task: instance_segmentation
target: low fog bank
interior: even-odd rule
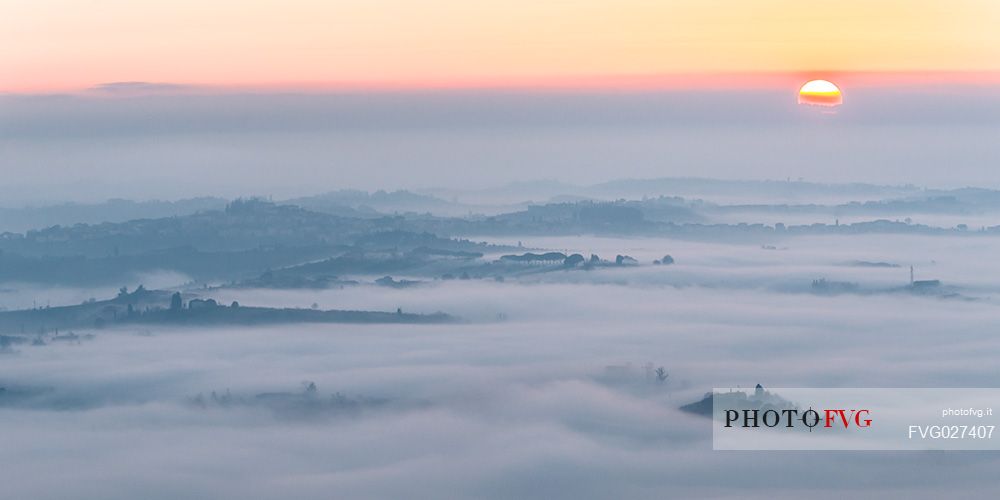
[[[302,196],[347,187],[362,189],[443,188],[466,190],[524,180],[569,179],[588,185],[622,177],[646,178],[689,175],[695,167],[702,176],[726,179],[805,179],[829,182],[915,183],[943,187],[994,185],[1000,179],[988,160],[997,156],[996,125],[1000,116],[1000,95],[993,88],[943,87],[912,89],[853,88],[835,116],[795,105],[795,91],[585,93],[515,92],[352,93],[321,95],[244,94],[199,96],[145,96],[99,99],[76,96],[1,96],[0,143],[5,183],[0,192],[8,202],[93,201],[124,196],[143,199],[200,196],[234,197],[254,193],[284,197]],[[525,202],[522,193],[507,202]]]
[[[635,286],[693,286],[799,292],[808,291],[813,279],[854,282],[872,289],[888,289],[909,284],[909,267],[913,265],[915,280],[940,280],[944,283],[982,294],[984,299],[1000,291],[1000,283],[994,277],[1000,274],[1000,264],[990,256],[998,243],[991,238],[973,240],[960,236],[885,235],[859,234],[784,238],[776,242],[746,243],[716,243],[659,238],[571,237],[555,237],[491,238],[497,244],[515,245],[519,242],[532,247],[606,257],[624,253],[639,260],[640,266],[589,272],[544,273],[534,278],[521,278],[524,282],[617,284]],[[677,262],[668,266],[649,266],[654,261],[670,254]]]
[[[498,283],[490,275],[480,279],[444,281],[426,276],[409,276],[404,272],[391,275],[394,281],[413,283],[412,287],[379,286],[376,281],[385,276],[349,273],[339,277],[344,283],[358,283],[324,288],[257,289],[244,287],[191,287],[190,292],[228,305],[234,301],[247,306],[393,311],[400,307],[407,312],[430,314],[441,311],[475,322],[494,321],[498,314],[509,317],[526,313],[528,318],[562,318],[564,314],[577,313],[577,284],[592,290],[596,300],[621,300],[644,303],[646,294],[665,288],[689,289],[691,294],[744,290],[798,294],[824,292],[813,287],[815,280],[857,285],[856,293],[909,295],[910,265],[916,280],[940,280],[941,290],[958,295],[954,299],[993,302],[1000,296],[1000,262],[992,257],[997,242],[992,238],[971,238],[957,235],[945,236],[859,234],[795,237],[762,243],[717,243],[658,238],[629,238],[577,236],[470,237],[501,245],[581,254],[587,259],[592,253],[614,262],[616,254],[635,257],[638,265],[563,269],[560,265],[545,269],[525,264],[522,273]],[[53,288],[21,283],[1,283],[0,307],[7,310],[77,304],[91,298],[106,299],[118,294],[118,286]],[[163,272],[133,277],[120,284],[131,290],[142,284],[148,289],[184,287],[192,282],[182,274]],[[510,252],[493,250],[482,257],[488,262]],[[669,254],[676,262],[669,265],[652,265]],[[523,308],[538,301],[550,304],[548,309]],[[937,300],[941,293],[920,300]]]
[[[856,293],[910,294],[910,265],[916,280],[941,280],[941,291],[929,300],[948,292],[957,298],[994,302],[1000,295],[1000,262],[991,257],[996,246],[992,238],[970,238],[959,235],[943,236],[861,234],[857,235],[792,237],[766,243],[715,243],[659,238],[625,238],[581,236],[470,237],[502,245],[581,254],[587,259],[592,253],[614,262],[615,255],[628,255],[639,261],[637,266],[613,266],[590,269],[538,269],[526,264],[522,273],[499,284],[488,276],[483,279],[446,281],[400,273],[391,275],[394,280],[413,283],[416,288],[379,286],[375,282],[385,275],[345,274],[339,279],[359,285],[324,288],[258,289],[244,287],[194,288],[190,292],[228,305],[234,301],[249,306],[360,310],[403,311],[428,314],[443,311],[473,321],[494,321],[499,313],[507,316],[524,313],[535,319],[542,310],[523,306],[537,303],[572,303],[576,295],[575,285],[617,285],[595,289],[596,296],[623,297],[630,301],[645,302],[644,294],[665,287],[796,293],[815,293],[814,280],[856,285]],[[19,283],[0,283],[0,309],[10,310],[63,305],[75,305],[92,298],[103,299],[114,297],[120,285],[133,289],[142,284],[148,289],[190,287],[192,279],[179,273],[160,272],[130,277],[119,285],[95,287],[50,287]],[[496,260],[511,250],[486,252],[485,261]],[[669,254],[676,262],[660,266],[651,264]],[[567,311],[553,307],[550,316],[557,319]],[[506,296],[498,301],[494,294]]]
[[[764,212],[745,211],[713,216],[709,219],[714,223],[729,224],[737,224],[752,221],[770,225],[781,223],[788,225],[806,225],[815,223],[834,224],[850,224],[866,222],[879,219],[898,221],[911,221],[909,223],[941,228],[953,228],[962,224],[975,229],[1000,225],[1000,213],[964,214],[938,214],[928,213],[903,215],[899,214],[869,215],[840,215],[835,212],[822,214],[776,214]]]
[[[589,313],[557,320],[429,327],[366,326],[296,327],[236,330],[156,330],[150,336],[111,331],[83,344],[25,348],[4,357],[0,377],[12,390],[38,392],[6,406],[0,415],[8,442],[0,453],[7,466],[0,474],[14,498],[129,498],[154,489],[161,499],[202,493],[216,498],[263,497],[324,498],[332,492],[353,498],[525,497],[602,498],[624,494],[645,498],[667,495],[753,497],[753,493],[789,497],[821,484],[827,491],[842,490],[846,476],[880,494],[932,495],[931,487],[983,491],[995,485],[986,472],[998,462],[983,455],[896,454],[887,466],[885,454],[770,454],[746,462],[745,456],[712,452],[708,422],[675,410],[713,386],[761,383],[778,386],[974,386],[1000,383],[990,361],[1000,347],[988,332],[996,313],[991,305],[887,299],[795,297],[794,301],[750,292],[690,294],[667,288],[640,305],[623,300],[582,300],[579,308]],[[198,405],[194,399],[214,392],[252,399],[271,392],[301,393],[305,381],[314,383],[322,400],[338,392],[349,398],[386,400],[392,404],[324,418],[291,418],[265,405]],[[642,369],[646,362],[667,367],[671,377],[663,385],[647,378]],[[931,481],[924,476],[943,468],[954,473]],[[60,483],[51,482],[52,469],[60,470]]]
[[[872,497],[938,498],[955,492],[988,495],[997,488],[994,472],[1000,461],[994,454],[888,453],[734,453],[712,452],[709,421],[676,410],[714,387],[765,385],[775,387],[994,387],[1000,385],[995,363],[1000,347],[995,331],[998,306],[993,300],[952,300],[907,294],[829,295],[778,292],[773,283],[809,280],[827,272],[830,279],[906,281],[909,268],[858,268],[838,264],[853,259],[892,260],[968,288],[991,289],[998,270],[989,241],[970,243],[960,238],[878,237],[794,238],[785,250],[652,239],[574,238],[525,239],[534,246],[605,253],[627,252],[644,262],[671,252],[676,264],[603,271],[552,273],[526,282],[452,281],[400,289],[371,286],[320,291],[220,290],[221,297],[256,305],[351,308],[444,310],[476,321],[449,325],[296,325],[248,328],[153,328],[97,331],[94,339],[7,348],[0,355],[0,425],[6,437],[0,452],[0,480],[13,498],[330,498],[656,498],[669,497],[788,498],[839,498],[861,492]],[[661,365],[670,375],[661,383],[648,373]]]

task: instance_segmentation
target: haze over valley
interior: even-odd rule
[[[994,335],[1000,267],[993,255],[1000,232],[1000,193],[989,189],[928,189],[912,186],[661,179],[616,181],[598,185],[524,184],[531,197],[517,198],[511,187],[471,191],[338,191],[296,199],[208,198],[163,202],[133,201],[7,208],[0,248],[0,413],[7,436],[2,476],[14,497],[63,498],[70,496],[172,498],[197,489],[217,497],[327,498],[332,490],[348,498],[438,498],[444,486],[460,497],[506,498],[533,494],[540,482],[557,485],[548,498],[607,498],[610,494],[757,497],[753,489],[761,480],[786,495],[825,484],[831,495],[848,476],[876,495],[924,496],[951,485],[987,494],[996,460],[985,456],[909,454],[876,468],[880,454],[822,456],[837,472],[812,467],[798,455],[769,455],[748,463],[737,456],[714,456],[708,419],[680,410],[716,386],[988,386],[1000,383],[992,360],[1000,346]],[[952,471],[933,482],[919,471],[934,466]],[[61,470],[61,487],[46,480],[52,466]],[[57,225],[19,228],[31,219]],[[719,476],[720,463],[740,471]]]

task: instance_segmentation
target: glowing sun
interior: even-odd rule
[[[841,105],[843,100],[841,90],[834,84],[826,80],[811,80],[803,85],[799,90],[798,99],[798,103],[802,104],[818,106],[832,107]]]

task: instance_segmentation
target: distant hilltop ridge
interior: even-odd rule
[[[1000,190],[978,187],[935,189],[909,185],[883,185],[856,183],[821,183],[798,180],[734,180],[691,178],[649,178],[645,179],[619,179],[591,185],[576,185],[558,182],[532,181],[476,190],[439,189],[376,191],[343,189],[279,200],[256,198],[342,217],[368,219],[405,214],[444,217],[496,216],[526,211],[532,206],[563,206],[566,212],[579,202],[617,202],[621,206],[641,209],[646,219],[677,222],[709,222],[718,217],[752,212],[758,217],[805,215],[828,217],[860,216],[878,218],[914,216],[920,214],[941,214],[964,215],[1000,212]],[[101,202],[36,203],[29,206],[0,205],[0,231],[21,232],[58,225],[91,224],[190,215],[200,212],[224,209],[228,203],[240,200],[215,197],[200,197],[172,201],[113,199]],[[747,219],[742,222],[753,223],[761,219]],[[614,214],[616,222],[622,214]]]
[[[752,392],[740,390],[731,390],[727,392],[707,392],[703,399],[680,407],[679,409],[686,412],[708,417],[712,416],[715,403],[719,402],[721,407],[740,410],[745,409],[790,409],[794,407],[792,403],[769,391],[765,390],[761,384],[757,384]]]
[[[247,307],[235,302],[227,305],[210,298],[186,298],[181,293],[159,290],[148,290],[141,286],[130,293],[124,287],[116,298],[101,301],[89,300],[80,305],[38,308],[0,312],[0,333],[28,336],[40,335],[73,329],[99,329],[109,327],[131,325],[245,325],[292,323],[439,323],[452,322],[458,319],[445,313],[419,314],[404,312],[400,309],[394,312],[369,311],[329,310],[294,308]],[[28,340],[5,337],[7,343]]]
[[[592,235],[622,237],[649,237],[729,243],[750,243],[774,250],[782,240],[800,236],[872,234],[900,234],[934,236],[1000,237],[1000,225],[960,224],[945,228],[916,223],[908,218],[900,220],[881,219],[842,223],[835,217],[824,217],[827,222],[751,223],[711,222],[712,205],[662,197],[637,201],[586,201],[530,206],[524,210],[489,216],[443,217],[424,214],[338,216],[258,199],[236,200],[217,210],[207,210],[188,215],[45,228],[17,233],[0,231],[0,282],[55,284],[94,286],[135,282],[137,276],[165,272],[176,273],[195,283],[233,283],[276,270],[316,271],[335,276],[400,274],[422,266],[426,276],[465,273],[438,261],[518,251],[521,247],[468,240],[473,234],[477,239],[498,237],[515,238]],[[369,259],[376,254],[405,256],[394,263]],[[813,211],[812,207],[798,206],[786,209],[796,214],[798,210]],[[569,262],[586,265],[583,253]],[[998,191],[995,214],[1000,218],[1000,195]],[[770,220],[780,220],[775,213],[767,215]],[[624,254],[619,264],[630,263]]]

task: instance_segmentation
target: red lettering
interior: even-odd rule
[[[857,410],[857,412],[855,415],[855,422],[858,427],[870,427],[872,421],[870,418],[863,420],[861,419],[862,415],[868,416],[871,412],[867,409]]]
[[[840,414],[843,415],[844,410],[839,410],[828,409],[824,410],[825,414],[825,428],[831,428],[833,422],[836,418],[836,415]]]

